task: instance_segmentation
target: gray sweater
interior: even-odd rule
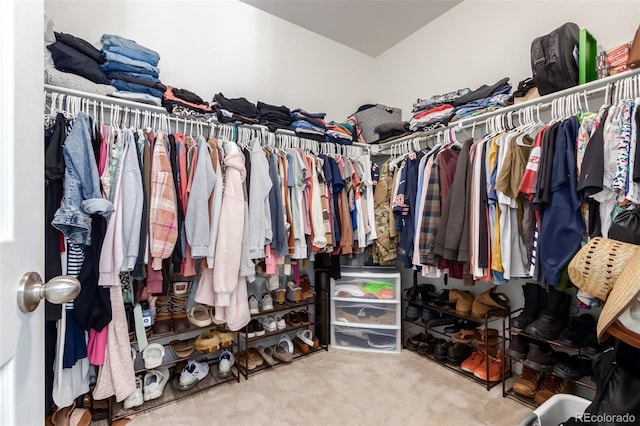
[[[137,147],[133,133],[129,131],[123,132],[124,138],[124,142],[127,147],[121,160],[121,164],[122,172],[120,184],[122,211],[123,262],[121,267],[121,271],[132,271],[135,266],[138,255],[141,235],[141,226],[143,207],[143,200],[144,196],[140,168],[137,155]]]
[[[210,237],[209,198],[212,192],[216,178],[212,164],[208,145],[203,136],[198,136],[196,140],[198,149],[198,159],[189,197],[185,219],[185,228],[187,239],[191,247],[191,252],[194,259],[205,257],[208,255],[208,248]]]
[[[249,187],[249,254],[251,259],[265,258],[264,245],[270,243],[272,238],[271,215],[271,210],[269,202],[269,195],[272,185],[269,173],[269,163],[264,152],[261,147],[258,138],[252,142],[251,163],[251,183]]]

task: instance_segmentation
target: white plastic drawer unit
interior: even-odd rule
[[[358,351],[383,352],[399,352],[401,349],[401,344],[399,338],[400,334],[400,330],[396,329],[378,329],[368,328],[346,327],[336,325],[332,325],[332,347],[343,349]]]
[[[333,302],[335,305],[333,311],[335,315],[332,319],[334,323],[345,323],[364,326],[370,325],[373,326],[379,326],[383,325],[392,326],[397,325],[397,315],[398,305],[389,303],[373,303],[351,302],[337,300]]]
[[[399,352],[401,348],[401,300],[400,296],[401,288],[401,280],[399,272],[395,268],[383,267],[342,267],[341,272],[341,280],[331,280],[331,341],[332,347],[337,348],[361,351],[390,352]]]
[[[353,301],[374,301],[378,302],[387,301],[393,302],[399,300],[401,288],[400,281],[400,274],[397,272],[384,273],[380,272],[362,272],[348,271],[341,274],[342,278],[340,280],[332,281],[332,290],[331,295],[334,300]]]

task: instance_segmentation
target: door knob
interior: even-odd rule
[[[40,302],[43,298],[54,304],[60,304],[68,302],[74,299],[79,295],[81,287],[80,283],[75,277],[66,275],[58,276],[43,284],[41,276],[35,272],[27,272],[21,278],[17,294],[17,302],[20,309],[23,313],[33,312],[38,306]]]

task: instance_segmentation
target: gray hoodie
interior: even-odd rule
[[[191,252],[194,259],[205,257],[208,255],[208,248],[210,236],[209,199],[215,184],[216,176],[213,168],[209,151],[209,147],[203,136],[198,136],[196,140],[198,149],[198,160],[189,196],[185,220],[185,228],[187,239],[191,247]]]

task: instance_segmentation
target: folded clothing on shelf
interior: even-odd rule
[[[450,103],[467,94],[471,92],[471,89],[467,88],[452,91],[442,95],[435,95],[429,98],[424,100],[418,98],[416,102],[413,106],[412,112],[415,113],[445,104]]]
[[[219,93],[214,96],[212,104],[216,111],[217,112],[219,121],[223,123],[252,124],[259,124],[259,113],[255,105],[243,97],[237,98],[227,98],[221,93]]]
[[[258,101],[257,106],[260,118],[260,123],[266,125],[272,132],[278,129],[289,129],[292,122],[290,109],[285,106],[277,106]]]
[[[141,45],[134,41],[117,35],[103,34],[101,38],[103,49],[117,54],[125,56],[131,59],[147,62],[153,66],[157,66],[160,59],[159,54],[155,51]]]
[[[79,75],[69,72],[64,72],[52,67],[45,68],[45,83],[52,85],[76,90],[105,96],[113,94],[116,90],[116,88],[108,84],[98,84]]]

